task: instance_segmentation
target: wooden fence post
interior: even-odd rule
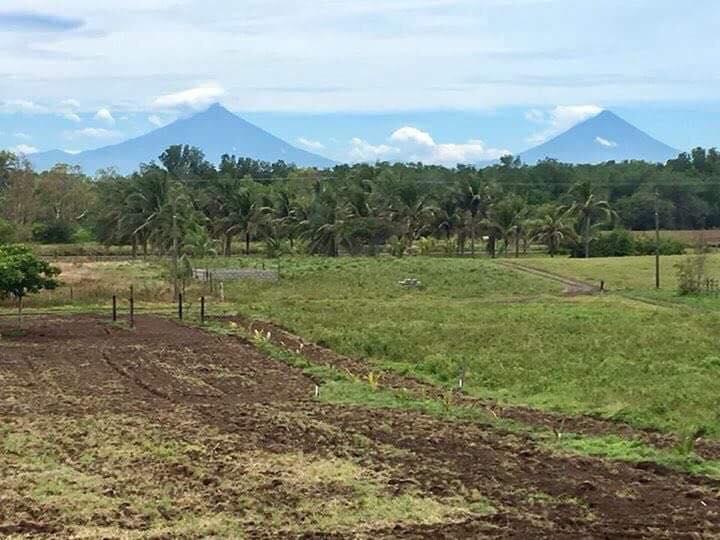
[[[134,312],[134,286],[130,285],[130,310],[129,315],[130,327],[133,328],[135,327]]]
[[[201,298],[201,314],[200,312],[201,324],[204,325],[205,323],[205,298],[203,295]]]
[[[112,320],[113,322],[117,322],[117,296],[113,294],[112,299]]]
[[[179,320],[183,321],[183,294],[179,292],[178,297],[178,314]]]

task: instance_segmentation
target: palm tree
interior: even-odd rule
[[[351,205],[343,201],[334,186],[317,186],[314,200],[305,220],[301,224],[310,243],[310,251],[315,254],[321,254],[335,257],[339,256],[339,249],[342,245],[352,251],[354,238],[353,239],[352,221],[354,217]]]
[[[233,235],[240,233],[244,235],[245,243],[245,254],[250,255],[250,241],[258,232],[261,227],[268,222],[271,209],[265,202],[263,195],[258,186],[245,181],[229,194],[228,198],[222,202],[225,217],[223,221],[226,246],[226,255],[229,255],[229,249]]]
[[[428,227],[436,209],[430,204],[431,194],[424,192],[421,185],[413,179],[389,175],[379,178],[376,185],[377,189],[373,193],[373,207],[381,209],[379,213],[397,225],[399,234],[409,244],[418,239]]]
[[[593,191],[591,181],[587,180],[576,183],[571,189],[570,194],[576,200],[566,209],[569,213],[577,217],[580,228],[585,258],[589,258],[590,254],[590,244],[592,239],[593,221],[598,220],[600,224],[611,218],[614,214],[608,202],[597,198]]]
[[[464,217],[465,228],[469,230],[471,254],[475,256],[475,243],[478,226],[484,214],[486,214],[493,198],[488,185],[483,183],[480,178],[473,178],[462,179],[456,189],[457,203]]]
[[[148,243],[154,239],[158,239],[158,231],[161,226],[160,220],[163,210],[168,203],[171,189],[171,182],[167,173],[157,167],[151,166],[143,169],[140,173],[133,176],[124,203],[124,210],[118,225],[121,230],[129,233],[133,241],[133,253],[135,253],[138,242],[142,243],[144,256],[148,251]]]
[[[545,244],[548,248],[548,252],[551,257],[554,257],[562,241],[566,238],[573,238],[575,235],[573,228],[565,223],[569,216],[569,212],[561,207],[556,207],[548,212],[539,220],[534,224],[534,239]]]
[[[482,220],[481,226],[489,236],[488,246],[491,256],[495,258],[495,244],[498,239],[503,239],[503,252],[507,254],[508,249],[514,239],[516,248],[516,257],[519,257],[519,243],[526,230],[526,217],[528,209],[524,199],[513,196],[501,200],[489,208],[486,218]]]

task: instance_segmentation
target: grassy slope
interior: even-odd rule
[[[241,312],[282,323],[298,333],[347,354],[369,358],[385,368],[411,372],[444,384],[453,384],[462,368],[467,367],[467,388],[472,394],[570,412],[591,412],[627,420],[635,424],[683,432],[701,425],[720,436],[720,377],[719,339],[714,336],[719,317],[712,312],[684,313],[669,307],[655,306],[616,296],[563,298],[554,283],[500,268],[491,261],[410,258],[401,260],[383,259],[308,259],[283,263],[283,279],[280,284],[237,283],[226,288]],[[418,277],[426,287],[421,290],[403,290],[396,282],[407,277]]]

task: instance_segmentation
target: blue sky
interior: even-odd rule
[[[429,161],[477,160],[526,149],[607,107],[676,149],[720,145],[716,135],[720,121],[720,76],[716,68],[720,42],[716,37],[720,16],[716,1],[696,0],[686,7],[673,0],[327,0],[301,1],[273,0],[63,0],[61,10],[55,0],[3,0],[0,10],[0,146],[27,152],[57,148],[75,151],[107,145],[141,134],[217,101],[290,142],[338,160],[422,158]]]

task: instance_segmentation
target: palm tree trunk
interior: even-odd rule
[[[248,256],[250,255],[250,235],[249,231],[246,231],[245,238],[245,255]]]
[[[226,258],[231,256],[232,246],[232,235],[228,234],[225,235],[224,243],[223,254]]]
[[[517,259],[519,258],[520,250],[520,236],[518,235],[516,235],[515,244],[515,258]]]

